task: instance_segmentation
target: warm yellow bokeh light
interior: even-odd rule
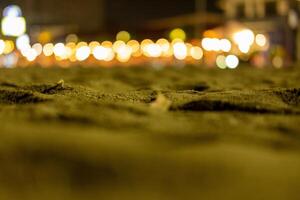
[[[202,41],[202,46],[204,50],[209,51],[218,51],[222,50],[222,45],[220,40],[216,38],[204,38]],[[228,48],[227,46],[226,48]]]
[[[92,53],[93,55],[97,60],[110,61],[114,58],[114,53],[112,49],[110,48],[105,47],[101,46],[96,46],[98,47],[95,47]]]
[[[144,39],[141,43],[141,49],[144,53],[145,49],[145,47],[149,45],[154,43],[152,40],[148,39]]]
[[[72,62],[76,62],[77,60],[76,56],[77,55],[73,54],[69,57],[69,60]]]
[[[79,47],[76,51],[76,57],[78,61],[83,61],[87,59],[88,59],[88,58],[90,55],[91,51],[89,47],[87,46],[83,46]]]
[[[57,43],[56,45],[55,43],[55,47],[54,45],[53,51],[56,57],[64,57],[66,53],[65,45],[62,43]]]
[[[102,46],[108,48],[112,48],[113,44],[111,41],[105,41],[101,43]]]
[[[108,62],[113,60],[115,58],[115,54],[111,48],[108,48],[108,52],[107,50],[108,53],[104,60],[104,61]]]
[[[121,46],[120,46],[117,52],[117,57],[118,61],[123,62],[128,62],[131,57],[132,53],[132,49],[127,45],[123,45]]]
[[[37,56],[41,55],[43,51],[43,46],[39,43],[37,43],[33,45],[32,48],[33,49],[36,51],[37,55]]]
[[[5,46],[5,42],[2,40],[0,40],[0,55],[4,53]]]
[[[100,44],[100,43],[96,41],[93,41],[89,43],[90,50],[93,51],[94,49],[95,48],[101,45]]]
[[[283,58],[279,56],[275,56],[272,60],[272,63],[275,68],[282,68],[284,64],[284,62]]]
[[[140,49],[140,45],[138,41],[134,40],[131,40],[126,44],[132,48],[132,53],[137,53]]]
[[[169,36],[172,41],[176,39],[181,39],[179,40],[185,41],[186,39],[186,34],[184,30],[179,28],[178,28],[176,29],[175,29],[171,31]]]
[[[114,49],[112,50],[116,53],[118,53],[119,49],[127,45],[126,44],[124,41],[118,40],[119,41],[115,41],[112,48]]]
[[[71,48],[72,47],[66,46],[65,48],[66,50],[64,51],[66,51],[64,59],[68,59],[69,58],[74,54],[75,54],[76,50]]]
[[[165,57],[170,57],[174,54],[173,53],[170,42],[166,39],[162,38],[158,40],[157,40],[156,44],[160,45],[162,52],[162,56]]]
[[[66,44],[66,47],[68,47],[72,49],[76,49],[76,45],[77,47],[76,43],[72,42],[70,42]]]
[[[76,46],[77,49],[84,46],[88,46],[88,43],[86,42],[79,42]]]
[[[262,47],[266,46],[267,42],[266,36],[262,34],[257,34],[255,40],[257,45],[261,47]]]
[[[201,60],[203,56],[203,50],[199,47],[194,46],[194,48],[193,46],[190,50],[190,54],[193,59],[197,60]]]
[[[52,43],[48,43],[44,45],[43,50],[43,54],[47,57],[52,56],[54,52],[53,53],[54,45]]]
[[[148,44],[150,45],[146,45],[144,48],[144,55],[148,57],[156,58],[160,57],[162,53],[162,49],[161,49],[160,45],[156,44]]]
[[[116,36],[116,40],[121,40],[119,41],[128,42],[131,38],[131,36],[129,32],[125,31],[120,31]]]
[[[157,40],[156,44],[160,45],[161,49],[162,49],[163,53],[165,53],[169,51],[171,45],[170,44],[168,40],[162,38],[158,40]]]
[[[66,40],[65,38],[66,43],[71,43],[69,42],[75,43],[79,42],[77,41],[79,40],[77,35],[75,34],[69,34],[68,36],[67,34]]]
[[[173,50],[175,58],[179,60],[183,60],[187,57],[188,51],[187,46],[182,42],[178,42],[173,45]]]
[[[223,55],[219,55],[218,57],[217,55],[216,61],[217,67],[219,67],[221,69],[226,69],[227,65],[226,64],[226,57]]]
[[[5,47],[3,53],[5,54],[9,54],[14,51],[15,46],[13,41],[9,40],[6,40],[5,43]]]

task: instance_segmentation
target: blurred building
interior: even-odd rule
[[[227,17],[230,18],[242,17],[251,18],[264,18],[267,16],[281,14],[279,15],[283,15],[287,13],[289,5],[288,4],[288,0],[223,0],[222,2]]]
[[[282,48],[286,51],[285,56],[287,56],[289,60],[295,60],[297,56],[298,43],[296,42],[299,37],[299,22],[298,18],[299,12],[298,7],[299,1],[293,0],[221,0],[221,4],[224,10],[226,18],[229,20],[236,20],[240,22],[247,27],[254,31],[267,33],[270,37],[270,41],[272,45],[277,47]]]
[[[232,37],[233,34],[240,29],[247,28],[251,29],[254,33],[263,33],[268,36],[270,47],[271,48],[270,52],[282,56],[284,60],[289,61],[295,60],[298,53],[298,58],[300,58],[300,51],[299,18],[300,1],[296,0],[215,0],[194,0],[188,2],[193,4],[193,7],[188,14],[183,14],[151,21],[144,25],[150,30],[169,30],[175,27],[180,27],[185,29],[189,34],[200,38],[204,32],[209,29],[214,29],[220,37]]]

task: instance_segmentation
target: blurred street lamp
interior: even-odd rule
[[[8,36],[17,37],[23,35],[26,31],[26,21],[24,17],[22,17],[22,13],[20,7],[19,7],[15,5],[11,5],[11,6],[6,7],[3,12],[3,17],[1,25],[3,35]]]

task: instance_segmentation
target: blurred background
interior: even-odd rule
[[[155,67],[196,65],[200,66],[226,68],[234,69],[245,64],[260,68],[267,67],[281,68],[292,65],[300,59],[299,13],[300,9],[300,0],[154,0],[150,1],[134,0],[50,0],[2,0],[0,4],[0,8],[2,12],[0,50],[0,66],[7,67],[39,65],[44,67],[51,66],[57,66],[68,67],[74,65],[94,66],[137,65],[145,64]]]

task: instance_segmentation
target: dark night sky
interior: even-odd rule
[[[106,12],[107,10],[106,19],[108,24],[119,25],[121,28],[131,26],[136,26],[141,23],[151,20],[156,19],[191,13],[195,11],[195,0],[153,0],[149,1],[141,0],[106,0]],[[212,11],[216,11],[216,2],[219,0],[208,0],[208,9]]]
[[[145,21],[172,16],[183,14],[190,13],[195,9],[194,5],[194,1],[190,0],[155,0],[149,1],[133,0],[127,1],[129,0],[116,0],[112,1],[107,1],[107,11],[111,11],[111,13],[107,13],[107,22],[114,24],[120,24],[120,26],[137,25],[135,24],[141,23]]]
[[[87,23],[91,27],[100,27],[104,24],[106,28],[117,29],[115,30],[124,29],[133,29],[139,27],[144,23],[151,20],[185,14],[193,13],[195,10],[195,0],[83,0],[85,1],[79,0],[0,0],[0,7],[2,8],[9,4],[15,3],[21,6],[25,10],[25,14],[27,14],[28,20],[34,24],[43,24],[68,23],[77,24],[82,28],[86,27],[88,30]],[[207,0],[209,10],[217,10],[213,8],[218,0]],[[87,20],[93,17],[94,15],[95,20]],[[103,17],[101,14],[103,9],[104,12]],[[101,1],[106,1],[103,5]],[[73,8],[68,8],[69,4]],[[55,13],[53,9],[57,9]]]

